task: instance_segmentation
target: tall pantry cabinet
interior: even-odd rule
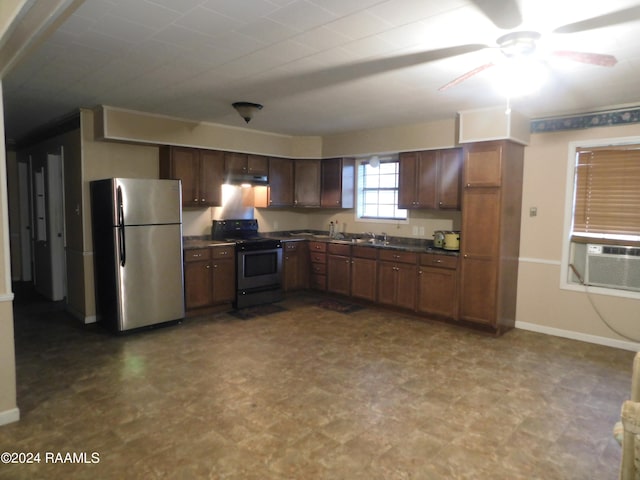
[[[460,257],[461,262],[460,293],[460,320],[471,322],[485,327],[499,335],[514,327],[515,321],[522,193],[524,146],[507,140],[472,143],[464,146],[461,246]]]

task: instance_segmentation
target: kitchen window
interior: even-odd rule
[[[364,220],[407,220],[407,210],[398,208],[399,161],[395,159],[391,160],[375,162],[375,164],[370,161],[363,161],[358,165],[357,219]]]
[[[619,241],[640,241],[640,146],[629,146],[622,148],[610,148],[578,149],[576,154],[573,222],[571,235],[573,241],[590,241],[596,243],[606,243],[610,240]]]
[[[585,287],[597,293],[640,299],[640,187],[640,145],[636,137],[632,143],[621,139],[619,144],[612,143],[606,146],[599,145],[595,142],[590,145],[570,145],[570,151],[574,152],[570,159],[568,180],[572,181],[568,203],[569,222],[563,255],[562,270],[562,287],[582,291]]]

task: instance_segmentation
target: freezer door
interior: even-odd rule
[[[165,224],[182,222],[181,195],[181,184],[179,180],[131,179],[115,178],[113,182],[115,202],[118,207],[122,206],[117,224],[123,221],[125,225]]]
[[[117,258],[118,316],[116,330],[123,331],[168,321],[184,318],[184,301],[182,241],[182,230],[179,224],[164,225],[126,226],[123,235],[116,232],[118,244],[124,237],[124,248],[117,249],[125,255]]]

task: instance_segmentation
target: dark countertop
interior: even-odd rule
[[[385,244],[381,242],[373,244],[366,241],[362,242],[355,238],[333,239],[327,233],[304,232],[266,232],[261,234],[265,237],[278,239],[284,242],[291,241],[312,241],[330,243],[345,244],[383,250],[393,250],[420,253],[427,253],[440,254],[454,256],[459,256],[459,251],[446,250],[441,248],[434,247],[432,240],[424,240],[401,237],[390,237],[389,241]],[[215,241],[202,237],[185,237],[183,241],[183,247],[185,250],[218,246],[235,245],[233,242],[220,241]]]
[[[276,232],[266,233],[262,235],[272,238],[276,238],[282,241],[299,241],[304,240],[328,243],[346,244],[350,245],[389,250],[394,250],[421,253],[430,253],[454,256],[459,256],[459,251],[446,250],[441,248],[437,248],[433,246],[433,241],[416,239],[401,237],[389,237],[389,241],[385,244],[380,241],[375,244],[365,241],[363,242],[356,238],[335,239],[330,237],[325,233],[318,233]]]
[[[186,250],[211,247],[218,246],[232,246],[236,245],[232,242],[220,241],[215,241],[208,239],[200,238],[196,239],[192,238],[183,238],[183,249]]]

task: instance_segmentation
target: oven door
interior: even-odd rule
[[[263,250],[241,251],[237,251],[237,281],[239,290],[244,290],[269,286],[279,286],[282,282],[282,248],[276,248]]]

